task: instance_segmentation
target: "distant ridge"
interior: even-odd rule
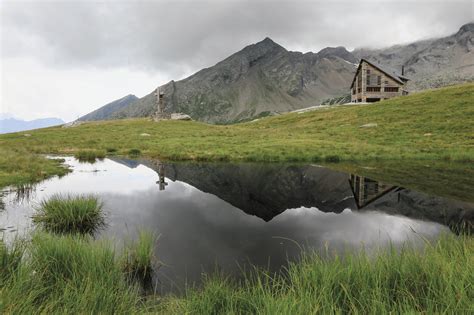
[[[13,132],[24,131],[41,128],[64,124],[64,121],[58,118],[47,118],[39,119],[28,121],[12,118],[8,118],[4,119],[0,119],[0,133],[9,133]]]

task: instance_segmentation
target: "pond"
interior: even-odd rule
[[[314,250],[329,256],[359,249],[363,246],[369,252],[388,245],[397,246],[409,240],[419,247],[445,233],[452,233],[456,224],[474,221],[474,203],[443,198],[355,175],[336,171],[316,165],[200,163],[164,163],[154,160],[104,159],[93,164],[81,163],[71,157],[64,157],[73,172],[61,178],[52,178],[23,191],[3,191],[0,205],[0,227],[6,240],[17,235],[25,235],[34,228],[31,219],[35,206],[42,200],[56,193],[69,194],[97,194],[104,204],[107,224],[96,237],[116,240],[118,245],[122,240],[134,238],[140,229],[147,229],[159,235],[155,248],[157,272],[155,278],[158,292],[181,292],[186,285],[199,284],[203,273],[221,272],[237,275],[252,264],[278,270],[289,261],[297,259],[303,248]]]

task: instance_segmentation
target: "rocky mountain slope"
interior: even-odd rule
[[[310,53],[291,52],[267,38],[256,44],[248,46],[212,67],[204,69],[189,77],[180,81],[172,81],[159,88],[165,92],[166,110],[172,112],[182,112],[188,114],[195,119],[213,123],[225,123],[238,121],[261,115],[291,110],[318,104],[323,99],[343,93],[354,71],[356,59],[344,48],[328,48],[316,54]],[[137,117],[150,115],[154,108],[154,97],[151,93],[130,106],[113,114],[111,118]]]
[[[374,50],[366,49],[358,49],[353,52],[354,57],[358,59],[363,58],[400,70],[403,64],[405,67],[405,75],[410,79],[408,86],[410,90],[420,90],[430,88],[437,87],[474,80],[474,23],[470,23],[461,27],[457,33],[447,37],[416,42],[408,45],[399,45],[383,49]]]
[[[79,121],[102,120],[108,119],[116,112],[121,110],[125,108],[132,103],[140,99],[134,95],[128,95],[105,105],[94,111],[88,114],[83,116],[78,119]]]
[[[384,49],[359,49],[349,52],[344,47],[326,48],[316,53],[303,53],[289,51],[268,38],[258,43],[248,46],[213,66],[202,70],[189,77],[179,81],[172,81],[159,88],[165,92],[166,112],[182,112],[190,115],[193,119],[213,123],[229,123],[252,119],[281,112],[286,112],[319,104],[347,94],[357,64],[361,57],[399,70],[404,64],[406,71],[406,76],[410,77],[409,89],[416,90],[474,80],[474,23],[463,25],[457,33],[444,38],[421,41],[407,45],[399,45]],[[150,116],[154,110],[154,97],[152,92],[146,96],[119,108],[114,108],[103,115],[83,116],[82,120],[114,119]]]

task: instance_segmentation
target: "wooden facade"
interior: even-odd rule
[[[409,80],[402,74],[398,74],[393,71],[387,70],[362,58],[358,67],[351,85],[351,102],[374,102],[394,97],[409,94],[405,88],[405,83]]]

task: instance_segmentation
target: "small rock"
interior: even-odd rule
[[[189,115],[182,113],[172,113],[171,116],[171,120],[192,120],[192,119]]]
[[[24,134],[25,137],[30,137],[32,135],[30,134]]]
[[[147,137],[149,137],[151,135],[147,133],[141,133],[140,136]]]
[[[61,128],[65,128],[76,127],[84,123],[83,121],[74,121],[72,122],[67,123],[61,126],[63,127]]]
[[[376,123],[369,123],[367,124],[361,125],[360,128],[371,128],[376,127],[379,125]]]
[[[425,133],[424,136],[432,136],[432,133]]]

